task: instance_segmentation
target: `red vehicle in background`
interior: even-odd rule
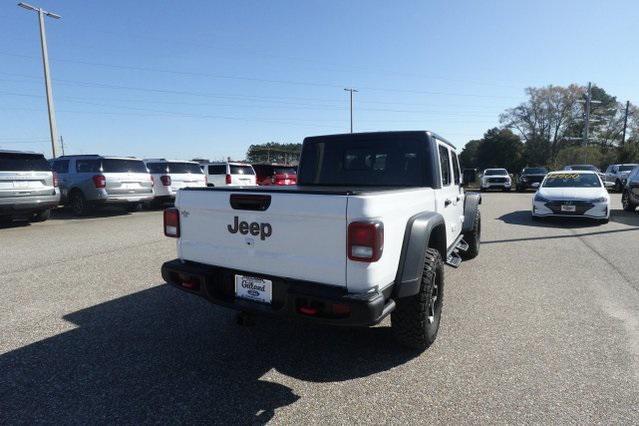
[[[283,165],[261,164],[252,164],[256,174],[257,184],[260,185],[297,185],[297,174],[296,167]]]

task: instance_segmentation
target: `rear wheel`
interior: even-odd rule
[[[87,214],[89,210],[88,204],[84,196],[79,190],[75,190],[70,194],[69,199],[69,205],[73,214],[76,216],[82,216]]]
[[[437,335],[442,313],[444,289],[444,265],[439,251],[428,247],[425,256],[425,260],[419,292],[415,295],[397,300],[395,309],[391,315],[392,330],[398,342],[403,345],[415,349],[424,350],[434,343]]]
[[[467,260],[475,258],[479,254],[481,239],[481,215],[479,209],[476,209],[472,230],[464,234],[464,239],[467,243],[469,247],[467,251],[460,251],[460,255],[463,260]]]
[[[623,191],[623,187],[621,181],[618,179],[617,179],[614,186],[614,191],[617,192],[621,192]]]
[[[632,212],[636,209],[636,205],[632,203],[630,199],[630,195],[628,190],[624,190],[623,194],[622,195],[622,205],[624,210],[627,211]]]
[[[31,222],[42,222],[48,220],[50,217],[51,211],[52,210],[48,209],[43,211],[35,213],[31,218]]]
[[[503,188],[503,191],[506,192],[510,192],[511,190],[511,188],[510,187],[507,187]]]

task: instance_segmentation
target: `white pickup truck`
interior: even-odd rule
[[[298,185],[293,187],[242,187],[189,188],[178,191],[175,207],[164,212],[164,235],[177,238],[178,258],[162,265],[162,277],[171,285],[204,298],[215,304],[239,310],[243,315],[264,314],[303,318],[324,323],[357,326],[375,325],[390,314],[393,332],[400,344],[424,350],[435,341],[442,313],[444,284],[444,262],[457,268],[462,260],[477,256],[480,245],[480,195],[463,191],[458,157],[455,147],[434,133],[421,131],[350,134],[305,138],[298,173]]]

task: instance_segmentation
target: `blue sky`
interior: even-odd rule
[[[61,20],[46,19],[59,132],[64,138],[68,153],[96,153],[177,158],[243,158],[249,144],[271,141],[299,142],[307,135],[348,132],[348,96],[343,87],[359,88],[355,98],[355,130],[428,129],[436,131],[460,146],[498,124],[498,113],[522,101],[524,87],[594,82],[621,99],[639,103],[639,29],[639,1],[624,1],[322,1],[112,1],[104,2],[31,0],[35,4],[63,15]],[[36,15],[17,7],[15,1],[0,2],[0,147],[50,152]]]

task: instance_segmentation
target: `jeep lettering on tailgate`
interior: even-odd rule
[[[260,239],[264,240],[272,235],[272,226],[268,223],[259,223],[255,222],[249,223],[245,221],[239,221],[239,217],[235,215],[233,225],[227,225],[227,228],[230,233],[235,234],[239,231],[240,234],[245,235],[249,233],[254,236],[260,235]]]

